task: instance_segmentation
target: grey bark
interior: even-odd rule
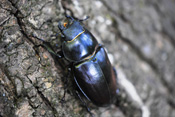
[[[62,2],[55,0],[39,0],[35,1],[21,0],[1,0],[0,3],[0,117],[13,117],[17,116],[22,117],[44,116],[48,117],[73,116],[90,116],[82,105],[81,101],[74,94],[74,87],[72,83],[72,77],[67,76],[67,71],[61,61],[56,60],[50,55],[48,51],[41,47],[34,49],[34,45],[41,44],[33,35],[51,42],[60,44],[62,38],[53,36],[60,32],[57,27],[58,21],[64,18],[64,12],[82,20],[87,15],[91,17],[84,23],[97,39],[101,43],[107,48],[108,52],[112,54],[112,59],[114,67],[118,70],[118,76],[124,74],[127,79],[132,82],[145,105],[149,108],[151,117],[175,117],[175,99],[174,101],[175,93],[174,89],[175,81],[175,18],[175,2],[172,0],[103,0],[96,1],[92,0],[62,0]],[[141,109],[127,95],[123,89],[121,89],[117,104],[106,107],[97,107],[90,103],[89,105],[94,115],[104,117],[109,116],[128,117],[133,116],[138,117],[142,115]],[[59,103],[64,94],[64,82],[67,77],[70,79],[67,90],[64,103]]]

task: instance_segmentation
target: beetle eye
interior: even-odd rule
[[[73,20],[69,18],[67,18],[63,20],[58,22],[58,27],[60,30],[64,30],[69,27],[69,26],[73,24]]]
[[[64,22],[63,26],[66,27],[67,27],[68,23],[66,22]]]
[[[73,21],[69,19],[65,19],[67,20],[63,22],[64,29],[65,28],[66,28],[72,24],[73,22]]]
[[[67,28],[70,24],[70,23],[69,19],[65,19],[62,24],[64,27],[65,28]]]
[[[69,24],[67,20],[65,21],[60,21],[58,22],[58,26],[60,30],[63,30],[67,28]]]

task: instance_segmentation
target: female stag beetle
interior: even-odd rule
[[[60,57],[63,57],[71,63],[72,63],[71,70],[73,74],[74,80],[76,84],[85,97],[96,105],[99,106],[106,106],[110,104],[115,102],[116,98],[117,86],[116,80],[117,76],[115,70],[112,66],[109,60],[106,52],[102,45],[99,44],[95,38],[85,27],[81,25],[80,20],[76,20],[70,16],[66,16],[66,20],[62,21],[59,22],[58,27],[59,28],[64,39],[63,43],[61,45],[61,54],[54,53],[53,51],[49,51]]]

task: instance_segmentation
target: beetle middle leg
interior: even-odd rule
[[[43,44],[35,45],[34,48],[36,48],[40,47],[40,46],[44,48],[50,53],[54,56],[57,56],[55,57],[59,59],[64,58],[63,55],[61,48],[57,49],[59,50],[54,51],[50,43],[51,42],[48,42],[35,36],[34,35],[35,38],[43,42]],[[70,77],[71,73],[71,69],[70,69],[72,65],[72,63],[70,63],[70,64],[66,66],[66,67],[68,71],[67,76],[64,78],[66,78],[64,84],[64,91],[63,98],[62,96],[60,103],[61,101],[62,105],[65,100],[65,97],[67,89],[69,82],[68,78]],[[37,54],[39,55],[38,52]]]
[[[66,77],[64,78],[66,78],[64,82],[64,92],[63,96],[60,101],[61,104],[63,104],[65,100],[65,97],[67,90],[69,82],[69,79],[68,79],[71,75],[71,73],[70,64],[66,67],[68,68],[68,72]]]

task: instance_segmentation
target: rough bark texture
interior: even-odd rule
[[[89,20],[83,22],[94,35],[107,49],[113,56],[113,64],[118,71],[119,76],[123,74],[133,83],[145,105],[148,106],[152,117],[175,117],[175,89],[174,91],[175,79],[175,0],[87,0],[62,0],[62,2],[55,0],[1,0],[0,3],[0,117],[13,117],[17,116],[22,117],[44,116],[48,117],[73,116],[90,116],[82,105],[81,101],[74,95],[74,88],[70,82],[67,90],[68,90],[63,105],[60,101],[64,93],[64,82],[67,76],[65,68],[60,64],[63,62],[58,62],[42,47],[35,49],[33,47],[41,42],[32,37],[34,35],[50,42],[56,38],[51,35],[55,35],[60,32],[57,27],[57,22],[63,18],[65,12],[77,18],[83,19],[84,16],[90,16]],[[127,117],[132,116],[141,116],[140,109],[131,101],[126,96],[121,90],[121,96],[118,103],[109,107],[99,108],[91,104],[90,105],[93,115],[103,117],[110,116]],[[60,37],[55,41],[60,45]]]

